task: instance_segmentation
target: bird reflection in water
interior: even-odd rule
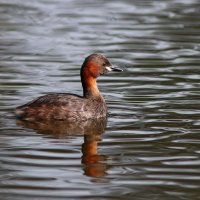
[[[99,155],[97,151],[98,146],[98,142],[102,140],[102,134],[104,133],[107,121],[106,117],[101,119],[89,120],[81,122],[76,122],[71,123],[66,121],[42,121],[38,122],[34,121],[33,122],[27,121],[17,120],[17,125],[24,126],[22,127],[33,129],[37,132],[41,134],[48,134],[52,135],[57,138],[62,139],[64,139],[70,136],[79,135],[83,135],[84,137],[84,142],[82,145],[82,164],[84,164],[84,174],[88,176],[95,177],[102,177],[106,175],[106,171],[107,167],[105,162],[107,158],[103,155]]]

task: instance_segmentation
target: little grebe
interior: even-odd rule
[[[78,95],[69,93],[58,93],[48,94],[40,97],[24,105],[17,107],[15,111],[17,117],[23,120],[33,121],[36,120],[58,120],[79,121],[88,120],[86,119],[95,118],[106,117],[107,113],[107,107],[104,99],[100,93],[96,81],[97,77],[110,71],[122,71],[122,70],[113,66],[106,57],[100,54],[92,54],[86,58],[82,66],[81,71],[81,79],[83,90],[83,96]]]

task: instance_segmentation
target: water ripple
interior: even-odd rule
[[[199,40],[199,13],[200,5],[197,0],[137,1],[95,1],[87,0],[83,2],[76,0],[41,1],[9,1],[2,0],[0,4],[0,99],[0,193],[2,198],[7,199],[24,200],[28,198],[45,199],[122,199],[132,199],[133,195],[140,199],[199,199],[199,145],[200,115],[199,98],[199,62],[200,49]],[[118,74],[112,74],[99,78],[98,84],[102,93],[105,97],[109,110],[107,126],[104,135],[88,137],[83,135],[64,134],[62,130],[56,129],[43,133],[35,128],[19,126],[13,116],[13,108],[26,102],[40,95],[50,92],[71,92],[82,94],[79,71],[85,56],[94,52],[103,53],[114,63],[123,68],[125,72]]]

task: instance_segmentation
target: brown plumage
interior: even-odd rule
[[[15,111],[17,117],[24,120],[34,121],[35,120],[63,120],[74,121],[81,120],[81,121],[93,118],[98,118],[107,116],[107,107],[105,101],[103,97],[100,93],[98,89],[96,81],[97,77],[109,71],[123,71],[120,69],[112,66],[106,57],[100,54],[92,54],[86,58],[82,66],[81,71],[81,79],[83,90],[83,96],[73,94],[65,93],[55,93],[42,96],[24,105],[17,107]]]

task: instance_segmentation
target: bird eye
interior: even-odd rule
[[[108,63],[103,63],[103,66],[106,66],[107,64]]]

